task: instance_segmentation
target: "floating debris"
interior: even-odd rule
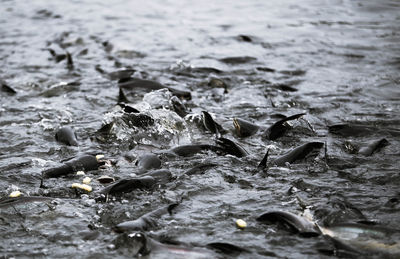
[[[86,177],[81,181],[85,184],[89,184],[91,182],[91,178],[90,177]]]
[[[17,190],[18,191],[14,191],[10,193],[9,197],[14,198],[21,196],[22,193],[21,192]]]
[[[78,171],[77,170],[76,175],[79,176],[85,175],[85,172],[83,171]]]
[[[98,154],[100,155],[96,155],[96,158],[99,162],[100,159],[104,158],[104,155]]]
[[[86,184],[74,183],[70,186],[73,188],[81,189],[87,191],[87,192],[91,192],[92,191],[92,187]]]
[[[236,219],[236,224],[237,228],[242,229],[246,228],[247,227],[247,223],[243,220],[242,219],[238,219],[237,221]]]

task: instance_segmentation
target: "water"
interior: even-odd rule
[[[69,1],[48,2],[2,1],[0,21],[0,77],[17,91],[16,96],[0,91],[0,173],[1,196],[6,196],[17,187],[25,194],[61,197],[53,210],[40,203],[16,206],[19,214],[11,208],[1,210],[1,254],[6,257],[119,257],[129,256],[123,250],[110,247],[117,234],[111,230],[115,224],[134,218],[170,202],[183,199],[175,215],[162,217],[158,226],[151,232],[154,237],[167,236],[172,239],[199,245],[220,241],[233,243],[254,252],[247,257],[298,257],[319,258],[323,256],[316,250],[322,239],[305,239],[276,227],[257,223],[254,219],[265,211],[282,210],[299,214],[303,211],[298,196],[310,207],[315,219],[321,224],[339,217],[342,208],[337,204],[347,203],[361,211],[366,218],[395,229],[399,223],[399,153],[400,45],[400,5],[398,1],[250,1],[233,3],[229,1],[116,1],[112,3]],[[80,177],[52,179],[45,184],[51,188],[43,191],[40,187],[41,171],[56,165],[61,160],[84,152],[96,152],[116,161],[117,165],[104,171],[88,173],[94,179],[100,174],[108,174],[118,178],[129,177],[136,169],[135,165],[126,161],[122,155],[132,149],[135,156],[145,152],[158,152],[177,145],[193,142],[212,143],[213,136],[203,130],[192,120],[182,121],[182,131],[161,131],[169,127],[152,128],[152,132],[163,132],[162,137],[127,135],[101,143],[93,137],[114,110],[118,97],[118,84],[96,71],[97,64],[106,71],[113,71],[121,67],[130,67],[136,70],[135,76],[151,79],[192,93],[192,100],[185,102],[195,117],[206,109],[228,131],[227,136],[241,145],[251,154],[246,157],[218,156],[211,152],[184,158],[163,157],[163,168],[168,168],[177,179],[151,191],[137,191],[107,203],[94,201],[94,193],[81,197],[68,187]],[[236,117],[252,121],[265,128],[277,120],[275,114],[293,115],[304,111],[315,132],[303,121],[295,121],[293,130],[275,141],[266,141],[260,132],[248,138],[238,138],[234,133],[232,118]],[[286,167],[273,167],[262,173],[256,168],[269,145],[272,158],[310,140],[327,142],[327,164],[322,153],[316,160],[309,160]],[[360,137],[343,137],[327,133],[327,125],[350,122],[376,127],[379,131]],[[369,157],[346,152],[345,141],[360,145],[379,138],[386,138],[391,144]],[[80,147],[69,147],[54,141],[55,130],[62,125],[70,125],[76,130]],[[218,166],[188,177],[180,177],[186,170],[203,161],[216,162]],[[49,52],[48,47],[60,54],[72,53],[74,69],[67,69],[66,59],[57,63]],[[218,77],[227,84],[228,94],[207,85],[212,77]],[[224,71],[220,74],[187,72],[189,67],[211,67]],[[224,64],[220,59],[245,56],[257,59],[240,64]],[[138,90],[128,96],[134,105],[142,102],[145,91]],[[272,85],[280,83],[288,84],[299,90],[295,92],[281,91]],[[249,225],[244,232],[235,228],[234,220],[243,218]],[[96,239],[86,241],[82,232],[91,229],[100,233]],[[165,118],[174,119],[170,111],[151,110],[152,115],[164,113]],[[247,42],[238,35],[248,35],[253,41]],[[93,182],[94,191],[102,188],[100,183]],[[54,86],[62,82],[75,83],[64,86]]]

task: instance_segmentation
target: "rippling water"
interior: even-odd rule
[[[173,240],[202,245],[219,241],[230,242],[252,251],[248,258],[261,257],[322,258],[317,249],[320,239],[305,239],[270,225],[259,224],[254,219],[265,211],[282,210],[300,214],[306,205],[320,224],[339,216],[342,207],[336,204],[348,204],[361,211],[365,218],[393,228],[399,226],[399,184],[400,72],[400,3],[396,1],[245,1],[169,1],[89,1],[1,1],[0,32],[0,78],[17,91],[15,95],[0,91],[0,177],[1,197],[18,188],[25,194],[63,197],[52,210],[43,204],[16,205],[18,212],[9,208],[0,210],[1,232],[0,253],[6,257],[126,257],[128,252],[110,246],[117,235],[111,230],[114,225],[128,219],[133,219],[165,204],[183,199],[175,215],[162,217],[158,226],[151,233],[153,237],[167,236]],[[213,136],[203,130],[191,119],[181,120],[183,130],[178,130],[167,123],[179,119],[169,111],[158,111],[143,103],[144,90],[139,89],[127,95],[133,104],[149,108],[148,112],[164,127],[151,129],[160,136],[135,137],[121,128],[117,137],[103,143],[93,136],[113,113],[118,99],[118,84],[96,71],[96,65],[109,72],[128,66],[136,70],[135,76],[154,80],[192,93],[192,100],[184,103],[190,108],[194,118],[206,109],[228,132],[226,136],[236,141],[250,153],[248,157],[218,156],[211,152],[187,158],[162,157],[162,167],[170,170],[175,178],[173,182],[150,191],[136,191],[105,203],[94,201],[95,194],[78,196],[69,187],[78,177],[53,179],[47,183],[49,190],[40,188],[41,171],[56,165],[62,160],[80,153],[101,153],[118,163],[105,171],[116,178],[129,177],[137,168],[122,157],[128,151],[137,156],[148,151],[156,153],[171,147],[192,142],[211,143]],[[316,131],[312,132],[305,121],[295,121],[293,130],[276,141],[265,140],[260,132],[248,138],[239,138],[234,133],[232,118],[246,119],[266,128],[277,120],[275,114],[291,115],[306,112],[305,118]],[[262,171],[256,169],[269,146],[272,158],[310,140],[324,142],[327,146],[327,157]],[[374,128],[368,135],[343,137],[328,133],[327,126],[345,121]],[[346,144],[360,146],[378,138],[386,138],[390,144],[370,157],[353,154],[345,148]],[[78,135],[79,147],[69,147],[56,142],[53,135],[62,124],[72,126]],[[218,166],[195,175],[182,177],[183,172],[204,161],[215,162]],[[66,59],[56,63],[48,48],[59,54],[71,53],[74,63],[74,69],[68,69]],[[210,78],[218,77],[227,84],[227,92],[209,86]],[[252,57],[239,64],[226,63],[220,60],[229,57]],[[211,67],[224,72],[191,73],[193,67]],[[246,220],[249,226],[243,231],[235,228],[234,221],[239,218]],[[92,240],[85,240],[84,234],[91,229],[100,235]],[[276,87],[283,83],[298,90],[293,92],[283,91]],[[86,173],[94,179],[103,172]],[[94,191],[102,188],[100,183],[94,182]]]

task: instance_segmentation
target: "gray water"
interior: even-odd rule
[[[390,228],[397,228],[400,222],[399,161],[400,6],[397,1],[199,1],[160,1],[0,1],[0,78],[17,91],[16,95],[0,92],[0,193],[3,198],[17,188],[26,195],[40,195],[58,197],[52,209],[42,203],[24,204],[0,210],[0,254],[6,258],[50,258],[129,257],[127,251],[111,246],[118,235],[111,230],[114,225],[135,218],[166,204],[182,200],[174,215],[164,215],[150,233],[154,238],[163,237],[195,245],[203,245],[213,242],[227,242],[246,248],[253,253],[240,255],[249,258],[261,257],[316,258],[324,257],[317,248],[324,240],[317,238],[306,239],[277,227],[256,222],[256,217],[266,211],[281,210],[301,214],[305,203],[317,222],[323,223],[339,216],[343,208],[336,204],[349,204],[362,212],[365,218]],[[95,192],[103,186],[93,179],[93,193],[80,195],[70,188],[71,183],[82,181],[79,176],[53,179],[46,182],[48,189],[39,188],[42,170],[56,166],[63,159],[83,153],[97,153],[117,162],[110,168],[87,173],[92,179],[104,174],[119,178],[129,177],[138,168],[122,157],[127,151],[136,156],[146,152],[156,153],[178,145],[192,143],[213,143],[213,135],[197,125],[194,119],[205,109],[229,132],[225,136],[236,141],[250,153],[247,157],[219,156],[210,151],[187,158],[162,156],[162,167],[170,170],[175,179],[166,185],[150,190],[140,190],[114,198],[106,203],[95,200]],[[107,72],[130,66],[136,70],[135,75],[192,92],[192,100],[184,102],[193,114],[183,120],[168,111],[150,110],[154,117],[165,116],[164,124],[154,126],[150,135],[133,135],[122,126],[105,142],[97,141],[94,134],[105,122],[114,118],[119,86],[94,69],[98,65]],[[265,140],[261,131],[249,138],[239,138],[234,133],[232,118],[248,119],[266,128],[276,121],[276,114],[290,115],[302,112],[308,113],[304,118],[315,128],[314,133],[304,120],[293,121],[294,129],[275,141]],[[256,168],[268,148],[273,158],[307,141],[321,141],[327,144],[326,156],[321,153],[317,158],[283,167],[272,166],[266,172]],[[345,122],[356,123],[381,129],[370,134],[358,137],[342,137],[328,133],[326,126]],[[346,151],[345,142],[360,145],[384,137],[390,144],[369,158]],[[78,135],[79,147],[71,147],[55,142],[54,133],[62,125],[72,126]],[[181,176],[185,171],[204,161],[215,162],[219,166],[191,176]],[[57,63],[46,48],[51,48],[61,55],[67,51],[73,56],[74,68],[68,70],[65,59]],[[129,94],[130,101],[143,109],[146,91],[140,89]],[[221,58],[250,56],[256,59],[242,64],[228,64],[221,62]],[[222,79],[228,86],[227,93],[207,85],[213,76]],[[191,73],[189,67],[214,67],[224,73]],[[282,91],[272,86],[280,83],[288,84],[299,90],[295,92]],[[239,217],[249,223],[245,230],[237,230],[234,223]],[[95,239],[85,241],[88,230],[99,234]],[[180,131],[168,124],[168,120],[184,125]],[[53,87],[61,82],[80,82],[76,85]],[[248,35],[253,41],[243,41],[238,35]],[[265,68],[272,68],[276,72],[267,72]]]

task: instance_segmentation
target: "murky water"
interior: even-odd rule
[[[59,197],[49,207],[42,203],[28,203],[0,209],[1,231],[0,253],[4,257],[30,258],[59,257],[100,257],[110,258],[132,256],[126,249],[112,246],[118,235],[111,229],[118,223],[136,218],[150,211],[173,202],[182,201],[172,215],[164,215],[149,233],[156,240],[169,239],[200,247],[213,242],[227,242],[250,250],[239,257],[250,258],[262,257],[319,258],[326,256],[318,252],[318,247],[327,243],[323,238],[303,238],[273,225],[260,224],[255,219],[264,212],[278,210],[301,214],[307,206],[318,223],[323,226],[336,221],[369,220],[390,228],[398,228],[400,221],[399,163],[400,107],[400,3],[396,1],[240,1],[169,1],[89,1],[0,1],[0,77],[18,93],[0,92],[0,185],[2,198],[17,188],[26,195]],[[200,127],[196,120],[205,109],[228,131],[224,136],[240,144],[250,154],[243,158],[206,152],[183,158],[162,155],[162,167],[171,171],[173,179],[167,184],[114,197],[107,202],[95,199],[103,185],[93,179],[93,192],[81,195],[70,187],[72,183],[81,181],[83,177],[75,176],[45,180],[45,188],[40,188],[41,171],[58,165],[61,160],[83,153],[103,154],[115,162],[110,168],[85,173],[94,179],[105,173],[118,179],[130,177],[139,169],[124,157],[128,151],[133,158],[147,152],[160,153],[172,147],[192,143],[214,143],[214,135]],[[142,88],[127,92],[127,96],[136,108],[155,119],[155,124],[145,129],[131,129],[120,119],[121,113],[116,107],[118,99],[118,84],[98,71],[113,71],[128,67],[136,70],[134,76],[154,80],[174,88],[190,91],[193,99],[183,101],[192,112],[184,120],[168,109],[157,109],[158,104],[169,103],[167,92],[148,94]],[[272,159],[310,140],[326,143],[326,155],[322,150],[316,159],[308,159],[282,167],[270,166],[267,171],[256,168],[269,146]],[[290,115],[305,112],[305,120],[292,121],[293,129],[274,141],[265,140],[263,131],[278,120],[276,114]],[[353,123],[371,129],[364,134],[345,136],[328,133],[328,126],[338,123]],[[79,147],[70,147],[54,141],[55,132],[63,124],[74,128],[78,137]],[[234,130],[232,118],[246,119],[262,127],[255,135],[239,139]],[[352,147],[360,147],[384,137],[390,144],[368,157],[352,152]],[[109,137],[99,140],[95,134],[106,122],[118,121]],[[185,171],[205,161],[218,164],[192,175],[183,176]],[[72,54],[73,68],[69,68],[66,59],[57,62],[49,48],[59,55]],[[237,230],[234,223],[239,217],[249,223],[245,230]],[[220,78],[226,85],[226,91],[209,83],[214,78]],[[215,68],[204,72],[194,71],[200,67]],[[290,86],[298,91],[287,91],[282,85]],[[223,58],[243,57],[232,61]]]

